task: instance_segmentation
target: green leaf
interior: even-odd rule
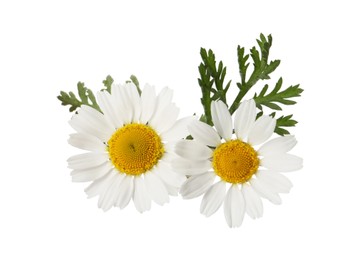
[[[83,103],[87,103],[88,101],[87,92],[86,94],[87,90],[84,86],[84,83],[80,82],[78,82],[77,87],[79,96],[82,102]],[[74,97],[76,96],[71,92],[70,93],[72,97]]]
[[[63,106],[70,105],[69,111],[72,112],[78,107],[80,107],[81,103],[75,96],[74,94],[70,92],[70,93],[74,95],[70,95],[63,91],[61,91],[59,96],[56,97],[63,103],[61,103]]]
[[[136,87],[139,94],[140,96],[142,92],[139,85],[139,82],[136,76],[135,75],[131,75],[130,79],[131,79],[132,82]]]
[[[256,68],[260,68],[261,64],[261,61],[259,52],[254,46],[250,51],[251,54],[250,54],[252,58],[254,63],[254,67]]]
[[[284,128],[285,127],[294,127],[298,122],[291,117],[293,116],[292,114],[287,116],[282,116],[277,119],[276,124],[275,133],[276,133],[282,136],[287,135],[285,134],[290,134],[289,131]]]
[[[258,45],[252,47],[247,54],[245,48],[238,45],[237,50],[240,79],[236,84],[238,92],[231,105],[228,105],[226,97],[231,85],[231,81],[225,82],[227,68],[224,66],[222,61],[217,62],[215,55],[212,50],[208,50],[201,48],[200,53],[202,61],[198,68],[200,75],[198,79],[202,94],[201,101],[205,112],[204,119],[208,124],[213,125],[210,106],[212,101],[217,100],[222,100],[229,107],[229,111],[232,115],[239,106],[246,94],[261,80],[269,80],[272,73],[277,69],[281,62],[277,59],[273,60],[269,60],[271,47],[273,40],[271,35],[266,36],[260,33],[260,37],[256,40]],[[258,114],[258,117],[264,113],[262,108],[266,107],[275,111],[282,111],[282,105],[293,105],[297,103],[293,99],[300,96],[303,90],[297,85],[282,89],[282,78],[280,78],[271,92],[268,84],[265,84],[259,94],[255,92],[254,97],[257,107],[261,110]],[[292,116],[281,116],[277,121],[277,125],[275,132],[282,135],[290,133],[284,128],[294,126],[297,122],[291,118]],[[253,67],[249,66],[252,61]],[[275,116],[274,112],[271,116]]]
[[[91,90],[85,86],[83,82],[78,82],[77,87],[78,97],[72,92],[67,93],[63,91],[61,91],[59,96],[56,97],[61,101],[63,106],[70,105],[69,110],[71,113],[83,105],[87,105],[95,109],[100,112],[102,112],[96,100],[95,96]],[[114,81],[112,77],[109,74],[103,82],[104,88],[100,90],[105,91],[111,93],[111,88]],[[130,80],[136,87],[140,95],[141,91],[139,87],[139,82],[137,78],[133,75],[131,75]]]
[[[245,80],[246,74],[249,64],[248,62],[247,64],[248,58],[249,60],[249,55],[244,55],[244,53],[245,49],[240,47],[238,44],[237,51],[238,57],[239,71],[241,79],[241,83],[238,84],[238,87],[241,88],[242,84],[245,84]]]
[[[225,86],[225,79],[227,71],[227,68],[224,66],[222,61],[217,62],[214,54],[212,50],[207,50],[201,47],[200,53],[202,61],[198,68],[201,77],[197,79],[200,86],[202,94],[201,102],[203,106],[205,112],[206,122],[212,126],[212,120],[210,108],[212,101],[217,100],[221,100],[226,104],[226,96],[231,84],[230,80]]]
[[[237,86],[240,91],[230,107],[229,111],[233,114],[238,107],[243,98],[256,83],[260,80],[266,80],[270,79],[270,75],[280,64],[280,60],[268,61],[269,57],[270,49],[272,45],[272,36],[270,35],[266,38],[262,33],[257,41],[259,51],[255,46],[250,49],[250,54],[244,55],[245,49],[239,46],[237,47],[238,55],[239,70],[241,78],[241,82],[237,82]],[[253,61],[253,70],[250,75],[249,79],[246,79],[247,71],[249,65],[248,61],[250,55]],[[276,108],[278,107],[274,105],[270,105]]]
[[[101,111],[96,101],[96,99],[92,91],[84,86],[84,83],[80,82],[78,82],[77,87],[78,95],[80,99],[80,101],[73,92],[71,92],[67,93],[63,91],[61,91],[59,96],[56,97],[61,101],[61,105],[65,106],[69,105],[69,111],[72,112],[74,111],[82,105],[87,105],[101,112]]]
[[[110,94],[111,92],[111,87],[114,81],[112,77],[109,74],[104,81],[103,79],[103,83],[105,87],[105,89],[102,89],[102,91],[105,90],[109,92]]]
[[[291,105],[296,104],[296,101],[292,100],[291,99],[291,98],[300,97],[300,96],[303,91],[304,90],[299,87],[299,85],[291,86],[286,89],[282,91],[280,91],[281,89],[283,81],[281,77],[276,84],[273,90],[268,94],[266,94],[266,93],[268,89],[268,85],[265,85],[264,87],[259,94],[255,94],[254,97],[257,106],[261,109],[262,109],[262,105],[270,108],[274,110],[282,110],[280,106],[277,103],[285,105]]]

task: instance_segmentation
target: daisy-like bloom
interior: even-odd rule
[[[69,144],[89,152],[69,157],[67,166],[72,169],[71,175],[74,182],[92,182],[85,190],[89,198],[99,195],[98,206],[105,211],[114,206],[124,209],[132,199],[137,210],[143,212],[150,209],[152,200],[161,205],[169,201],[169,195],[177,195],[179,188],[186,178],[173,171],[169,163],[174,156],[174,143],[188,134],[186,126],[193,119],[189,118],[177,119],[179,111],[172,101],[172,90],[165,88],[157,96],[154,87],[146,85],[140,95],[135,85],[131,83],[123,85],[112,84],[111,94],[106,91],[102,91],[97,94],[97,100],[102,113],[88,106],[82,106],[78,113],[73,116],[69,123],[78,132],[70,135]]]
[[[254,100],[249,100],[242,103],[236,111],[234,119],[234,133],[233,135],[232,119],[227,107],[222,101],[212,102],[211,108],[212,118],[215,128],[199,121],[194,121],[188,126],[189,132],[194,140],[182,140],[177,143],[175,151],[180,156],[171,163],[177,171],[191,176],[182,185],[180,192],[185,199],[191,199],[204,194],[200,209],[201,213],[207,216],[214,214],[224,202],[224,212],[227,223],[230,227],[240,226],[246,213],[253,219],[263,216],[263,206],[261,197],[265,198],[275,204],[281,204],[279,193],[288,193],[292,186],[291,182],[279,172],[285,172],[297,170],[302,167],[302,159],[288,153],[295,145],[297,140],[292,136],[280,137],[267,141],[273,133],[276,125],[276,120],[269,116],[262,116],[256,120],[256,106]]]

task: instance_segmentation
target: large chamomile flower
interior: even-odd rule
[[[256,120],[256,106],[254,100],[249,100],[242,103],[235,114],[234,123],[235,134],[233,134],[232,119],[227,107],[222,101],[212,102],[211,109],[213,122],[216,129],[200,121],[193,121],[188,128],[190,133],[194,140],[182,140],[177,143],[175,151],[181,157],[174,160],[173,165],[176,170],[190,176],[182,186],[180,192],[185,199],[190,199],[204,194],[200,209],[201,213],[207,216],[214,214],[224,202],[224,212],[227,223],[230,227],[240,226],[243,220],[245,212],[253,219],[263,216],[263,205],[260,197],[265,198],[275,204],[281,204],[279,193],[288,193],[292,186],[288,179],[279,173],[297,170],[302,167],[302,159],[288,153],[295,145],[297,140],[292,136],[279,137],[266,142],[274,132],[276,120],[268,116],[262,116]],[[229,188],[226,193],[227,185]]]
[[[78,113],[73,116],[69,123],[78,132],[70,135],[69,144],[89,152],[69,157],[68,162],[69,168],[73,169],[71,173],[73,182],[93,182],[85,190],[89,198],[99,195],[98,206],[105,211],[114,206],[122,208],[126,207],[132,198],[135,206],[140,213],[150,209],[152,200],[161,205],[169,201],[169,195],[177,195],[179,188],[186,178],[174,172],[170,166],[170,161],[174,156],[173,142],[184,137],[188,134],[186,124],[190,122],[192,118],[177,119],[179,110],[172,102],[172,90],[164,88],[157,97],[154,87],[146,85],[140,96],[135,84],[129,83],[124,85],[112,85],[111,92],[102,91],[97,94],[97,100],[102,113],[88,106],[82,106]]]

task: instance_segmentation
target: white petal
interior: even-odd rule
[[[166,142],[168,143],[164,143],[164,150],[167,151],[165,152],[170,154],[169,156],[171,156],[171,154],[174,154],[177,156],[175,152],[175,146],[177,142]],[[165,153],[164,156],[166,156]]]
[[[165,183],[163,183],[170,196],[178,196],[179,188],[177,187],[172,186]]]
[[[234,126],[235,132],[238,138],[244,141],[247,137],[251,128],[255,121],[256,117],[256,107],[254,99],[250,99],[252,100],[247,100],[241,103],[237,110],[236,111],[234,121]]]
[[[113,178],[117,173],[114,169],[107,174],[98,179],[94,180],[85,190],[86,193],[89,199],[104,192],[111,183]]]
[[[107,153],[98,153],[88,152],[90,153],[77,154],[79,155],[72,156],[67,160],[68,164],[68,168],[73,169],[85,169],[95,167],[100,165],[107,161],[108,161],[108,157]]]
[[[269,169],[280,172],[284,172],[295,171],[301,169],[302,167],[303,160],[299,157],[294,155],[288,154],[282,154],[280,155],[266,156],[262,159],[261,160],[261,166],[263,166]]]
[[[111,92],[117,102],[117,103],[121,108],[122,112],[123,112],[121,116],[124,123],[127,124],[132,123],[134,112],[134,108],[132,107],[132,103],[130,100],[130,94],[129,94],[126,86],[120,85],[113,85],[111,88]]]
[[[109,162],[105,162],[105,163],[96,167],[82,170],[73,170],[71,173],[73,183],[74,182],[83,182],[92,181],[97,179],[108,173],[112,168],[112,164]]]
[[[158,102],[159,108],[156,109],[158,110],[164,110],[165,107],[172,102],[173,94],[173,90],[167,87],[164,87],[160,92],[158,96]]]
[[[165,89],[162,89],[157,98],[157,101],[155,111],[150,120],[149,119],[149,124],[153,126],[153,127],[157,125],[161,119],[161,115],[169,105],[171,105],[173,95],[173,91],[172,90],[168,88],[163,88]]]
[[[170,163],[175,171],[182,174],[187,175],[194,175],[203,173],[208,171],[211,167],[211,162],[208,160],[194,161],[186,159],[180,157],[175,159]]]
[[[151,209],[151,199],[148,192],[144,181],[143,178],[139,177],[134,177],[134,191],[133,198],[134,204],[138,212],[142,213],[146,211]]]
[[[224,212],[226,221],[229,227],[239,227],[242,223],[244,218],[245,210],[245,203],[243,195],[238,185],[232,185],[227,193],[224,203]]]
[[[253,189],[250,185],[246,184],[242,184],[242,191],[245,201],[245,208],[248,215],[253,219],[261,217],[263,214],[263,205],[261,200],[259,196]]]
[[[126,85],[128,94],[130,98],[131,106],[133,109],[133,116],[132,121],[134,122],[138,122],[140,118],[141,114],[141,103],[139,94],[136,86],[132,83],[127,83]]]
[[[261,116],[256,120],[249,133],[248,142],[252,144],[253,145],[257,145],[262,143],[269,139],[273,133],[275,129],[276,124],[276,120],[273,118],[269,116]]]
[[[129,175],[125,175],[118,189],[119,189],[119,191],[115,202],[115,206],[120,208],[121,209],[125,208],[127,206],[133,195],[134,187],[134,177],[133,177]]]
[[[123,124],[123,118],[122,116],[123,112],[121,107],[118,103],[118,101],[114,96],[110,94],[106,91],[99,91],[97,94],[97,101],[101,110],[102,110],[105,117],[109,118],[110,121],[115,128],[120,128]]]
[[[177,108],[175,104],[168,104],[170,105],[166,106],[165,110],[160,113],[159,114],[154,121],[150,121],[149,124],[150,125],[159,133],[161,133],[171,128],[176,121],[179,113],[179,109]]]
[[[118,97],[120,93],[120,89],[121,85],[119,84],[113,83],[111,86],[111,95],[114,95],[112,96]]]
[[[149,86],[151,85],[146,84],[141,94],[141,106],[142,108],[140,120],[141,123],[146,124],[151,118],[155,110],[156,106],[157,99],[154,86]]]
[[[134,120],[135,108],[132,100],[131,91],[131,87],[133,86],[126,84],[124,84],[121,89],[121,92],[122,96],[125,100],[123,102],[128,109],[130,110],[129,114],[130,114],[131,121],[129,122],[133,122]]]
[[[208,189],[203,198],[201,204],[200,210],[201,214],[203,214],[208,217],[215,213],[219,208],[222,204],[225,197],[225,193],[226,185],[224,181],[220,181],[215,184]]]
[[[162,205],[165,203],[169,202],[169,198],[168,193],[164,185],[160,179],[153,173],[146,173],[144,177],[145,185],[146,183],[147,190],[153,201],[155,201],[158,205]]]
[[[107,147],[101,140],[94,136],[86,134],[80,133],[74,133],[76,134],[71,134],[68,143],[73,146],[78,148],[81,149],[94,152],[105,152],[107,148]]]
[[[164,162],[160,161],[155,169],[153,169],[153,173],[157,175],[163,182],[171,186],[176,187],[180,187],[182,184],[186,179],[186,178],[184,175],[176,173],[166,164]]]
[[[185,181],[180,190],[180,194],[182,195],[184,199],[191,199],[199,196],[206,192],[211,186],[213,183],[216,175],[212,172],[208,172],[206,173],[190,177]]]
[[[90,106],[86,105],[82,105],[79,111],[78,110],[78,115],[79,115],[92,123],[94,127],[98,128],[102,128],[102,131],[108,131],[105,129],[109,129],[109,134],[114,128],[114,126],[107,120],[106,116],[102,114],[102,113]]]
[[[181,185],[185,180],[187,178],[184,176],[180,176],[171,170],[168,166],[163,166],[161,169],[161,165],[166,165],[164,162],[163,164],[160,162],[157,168],[153,170],[152,174],[154,174],[162,183],[167,191],[169,195],[176,196],[178,195],[178,192]]]
[[[268,156],[285,153],[289,152],[296,144],[297,142],[295,138],[296,137],[289,135],[291,136],[284,136],[275,138],[269,141],[262,145],[258,151],[258,153],[262,156]]]
[[[109,210],[114,204],[117,198],[119,191],[119,187],[125,175],[117,173],[116,174],[113,178],[112,182],[111,183],[107,188],[105,192],[101,194],[100,195],[98,202],[98,207],[105,211]]]
[[[168,164],[172,164],[170,163],[177,158],[181,158],[179,156],[174,153],[168,152],[166,151],[168,150],[165,150],[165,154],[164,152],[162,159],[161,157],[161,161],[163,161]]]
[[[281,204],[281,197],[276,193],[269,189],[267,185],[263,185],[263,182],[262,182],[255,178],[256,179],[251,179],[249,182],[255,191],[261,196],[267,199],[274,204],[278,205]]]
[[[275,172],[265,171],[261,171],[260,169],[256,175],[257,179],[265,184],[263,185],[268,185],[269,189],[270,189],[277,193],[288,193],[292,187],[293,186],[291,182],[288,178],[281,174]]]
[[[230,140],[232,136],[232,130],[233,132],[232,125],[232,121],[231,116],[227,107],[225,103],[221,101],[212,101],[211,108],[212,119],[215,127],[220,136],[226,140]]]
[[[122,93],[126,91],[124,91],[122,85],[112,84],[111,89],[111,104],[115,109],[115,110],[119,111],[119,115],[120,119],[123,123],[124,124],[130,123],[132,122],[132,118],[133,112],[131,108],[130,109],[129,104],[126,99],[127,95]]]
[[[97,110],[83,104],[77,114],[73,115],[73,116],[69,123],[77,132],[92,135],[98,138],[102,141],[107,141],[115,130],[114,126],[110,124],[107,120],[104,115],[97,111]]]
[[[195,141],[187,140],[181,140],[176,144],[175,149],[176,154],[186,159],[195,160],[205,160],[212,157],[212,150],[206,146],[203,145]]]
[[[176,121],[172,127],[161,133],[162,140],[169,142],[176,141],[180,140],[188,136],[189,134],[187,127],[189,124],[197,119],[195,116],[191,116],[189,117],[185,117],[180,119]]]
[[[221,143],[219,135],[217,133],[212,127],[205,123],[195,120],[197,121],[192,122],[188,127],[189,132],[195,140],[205,145],[209,146],[216,147]]]

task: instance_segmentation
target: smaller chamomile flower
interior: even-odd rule
[[[213,101],[211,105],[212,118],[215,128],[199,121],[194,121],[188,126],[189,132],[194,140],[182,140],[177,143],[174,151],[181,157],[173,160],[173,167],[179,172],[189,176],[182,186],[180,192],[184,199],[191,199],[204,194],[199,211],[208,217],[214,214],[224,203],[224,213],[227,224],[231,227],[241,226],[246,212],[253,219],[261,217],[263,213],[263,206],[261,197],[265,198],[275,204],[281,204],[279,193],[288,193],[292,186],[291,182],[279,172],[286,172],[298,170],[302,167],[302,159],[288,153],[296,144],[295,136],[283,136],[268,141],[274,131],[276,124],[276,120],[269,116],[262,116],[256,119],[256,106],[254,100],[249,100],[241,103],[235,114],[233,127],[232,119],[227,107],[222,101]]]

